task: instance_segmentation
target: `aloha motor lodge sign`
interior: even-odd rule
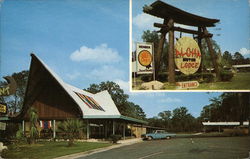
[[[153,44],[151,43],[137,43],[136,46],[136,55],[137,69],[136,67],[137,74],[148,74],[153,73]]]
[[[186,75],[192,74],[196,72],[199,69],[201,61],[201,52],[199,47],[195,40],[189,37],[182,37],[176,42],[175,49],[175,63],[177,67],[180,71]]]

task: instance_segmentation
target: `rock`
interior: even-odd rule
[[[162,89],[162,88],[164,84],[162,82],[156,81],[150,81],[152,82],[147,82],[142,84],[141,86],[146,89],[149,90],[158,90]]]
[[[0,153],[3,149],[7,149],[7,146],[4,146],[2,142],[0,142]]]

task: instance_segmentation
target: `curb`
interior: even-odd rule
[[[130,145],[141,142],[143,141],[141,139],[137,139],[139,140],[135,140],[130,142],[119,143],[115,145],[110,146],[102,148],[100,148],[96,149],[83,152],[81,152],[73,154],[62,156],[54,158],[55,159],[75,159],[80,157],[84,157],[97,153],[106,151],[117,148],[125,146]]]

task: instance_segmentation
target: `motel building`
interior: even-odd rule
[[[91,138],[100,139],[108,138],[111,134],[117,134],[121,135],[123,139],[133,137],[140,138],[142,134],[146,133],[147,122],[126,116],[120,114],[108,91],[103,91],[93,94],[73,86],[66,83],[54,72],[40,59],[35,55],[31,53],[31,61],[27,87],[22,110],[16,117],[5,119],[5,122],[15,122],[22,123],[23,133],[28,134],[30,127],[28,113],[28,109],[31,107],[37,108],[38,112],[39,123],[37,127],[40,133],[40,138],[60,138],[61,133],[58,129],[59,124],[67,119],[71,118],[82,119],[86,124],[86,128],[82,133],[82,139],[89,139]]]

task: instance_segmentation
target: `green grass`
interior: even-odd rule
[[[20,158],[39,159],[50,159],[56,157],[67,155],[75,153],[81,152],[104,147],[109,146],[112,144],[105,143],[77,142],[76,142],[74,146],[70,147],[67,146],[67,142],[40,142],[34,145],[28,145],[26,144],[20,145],[20,150],[12,149],[14,150],[8,150],[6,153],[5,158],[15,158],[22,159]]]
[[[236,73],[235,75],[230,82],[220,82],[204,83],[200,83],[199,87],[194,89],[189,89],[192,90],[250,90],[250,73],[248,72],[246,73]],[[175,87],[170,85],[168,82],[165,82],[163,88],[163,90],[175,90]],[[141,84],[143,83],[140,79],[136,79],[137,84],[136,87],[133,87],[133,90],[139,90],[144,88],[141,88]]]
[[[250,137],[211,137],[207,138],[192,138],[194,139],[186,138],[181,138],[173,139],[168,141],[167,145],[163,145],[168,148],[164,152],[168,154],[166,158],[173,159],[181,158],[190,159],[209,159],[213,158],[228,159],[247,158],[249,156],[250,148]],[[161,159],[163,157],[157,156]]]

